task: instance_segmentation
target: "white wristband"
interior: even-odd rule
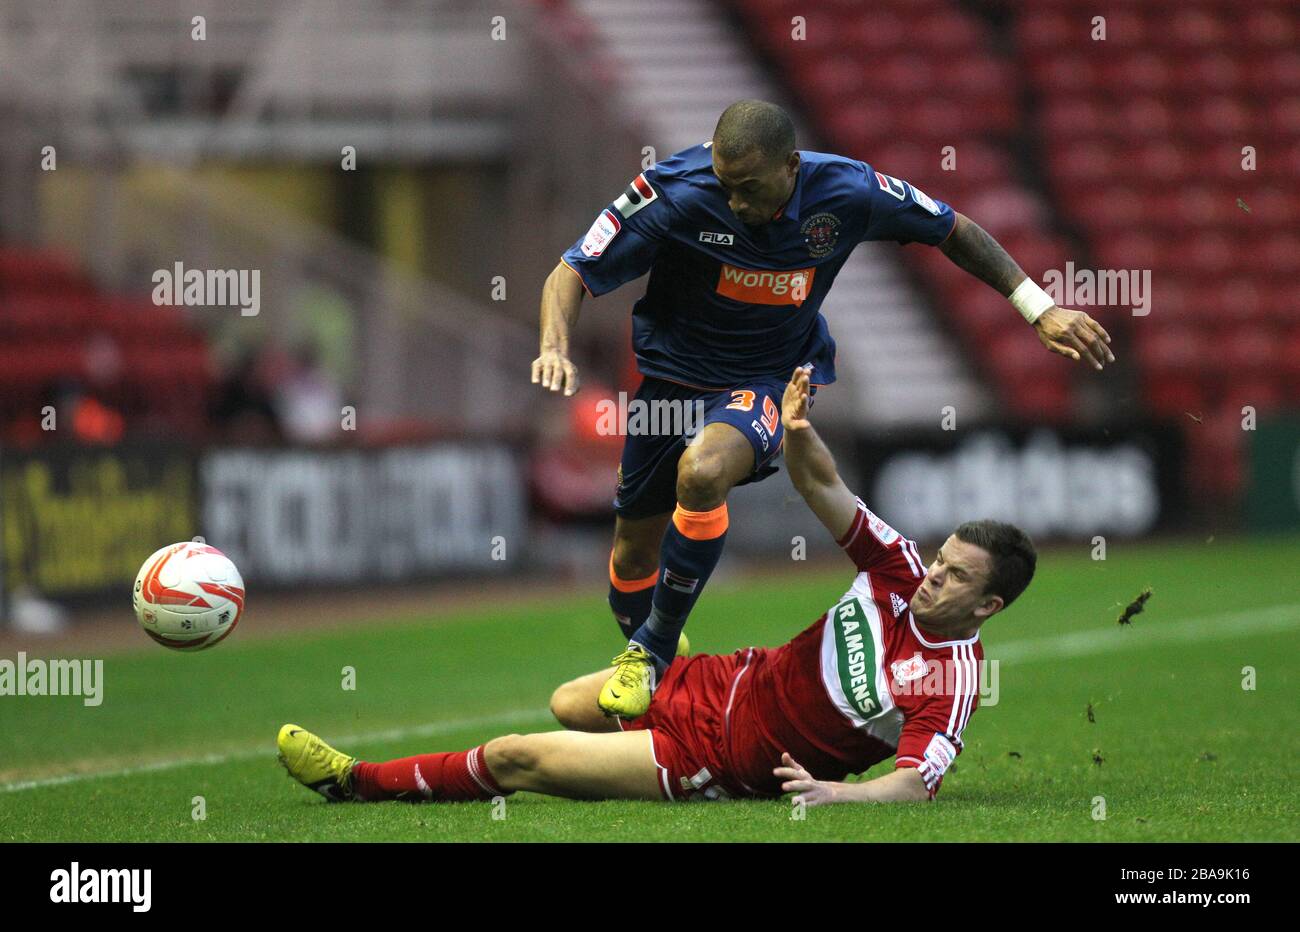
[[[1013,290],[1008,299],[1029,324],[1034,324],[1044,312],[1055,305],[1055,300],[1028,276],[1024,281]]]

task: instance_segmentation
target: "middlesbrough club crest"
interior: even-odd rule
[[[834,214],[822,212],[809,217],[801,226],[801,232],[804,236],[810,255],[815,258],[820,258],[832,252],[837,242],[840,222]]]

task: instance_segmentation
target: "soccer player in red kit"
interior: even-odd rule
[[[808,420],[809,371],[798,367],[784,392],[785,455],[792,482],[858,569],[849,591],[802,633],[778,649],[750,648],[729,655],[680,657],[671,663],[645,715],[632,722],[605,717],[595,699],[610,671],[596,672],[561,686],[552,697],[552,710],[568,731],[502,736],[468,751],[426,754],[380,763],[357,761],[296,725],[284,725],[278,739],[281,760],[295,779],[333,800],[483,801],[521,789],[571,798],[668,799],[773,798],[792,791],[808,805],[849,801],[905,801],[932,798],[963,745],[963,733],[979,702],[982,624],[1022,594],[1032,577],[1037,556],[1027,535],[1011,525],[986,520],[963,524],[945,541],[927,570],[915,545],[871,512],[844,484],[829,452]],[[894,756],[894,771],[859,784],[839,781]]]

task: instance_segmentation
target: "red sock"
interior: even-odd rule
[[[358,762],[352,769],[352,789],[357,797],[365,801],[398,800],[462,801],[485,800],[506,795],[488,770],[483,745],[468,751],[428,754],[398,759],[381,763]]]

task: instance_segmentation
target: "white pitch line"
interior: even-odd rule
[[[988,645],[985,649],[986,659],[1009,663],[1031,660],[1073,658],[1154,647],[1172,643],[1227,639],[1248,635],[1283,631],[1300,626],[1300,602],[1163,623],[1153,616],[1151,622],[1139,614],[1134,622],[1134,627],[1127,630],[1114,623],[1110,629],[1096,629]]]
[[[1234,638],[1251,634],[1270,633],[1300,627],[1300,603],[1244,610],[1169,623],[1138,621],[1132,631],[1098,629],[1012,641],[987,648],[988,659],[1008,663],[1055,658],[1072,658],[1147,648],[1172,643]],[[0,785],[0,794],[56,786],[103,778],[123,777],[193,766],[217,765],[271,755],[271,749],[259,747],[196,757],[166,759],[142,765],[103,771],[78,773]],[[330,738],[340,744],[354,744],[433,736],[472,729],[507,726],[550,718],[546,710],[516,710],[475,718],[432,723]]]
[[[0,784],[0,794],[69,784],[104,778],[124,777],[194,766],[215,765],[273,755],[274,751],[266,746],[192,757],[166,759],[134,766],[101,771],[91,771],[5,784]],[[489,716],[447,721],[341,736],[330,736],[330,740],[340,744],[357,744],[381,741],[402,740],[415,737],[428,737],[479,728],[500,727],[536,721],[550,717],[549,710],[512,710]]]

